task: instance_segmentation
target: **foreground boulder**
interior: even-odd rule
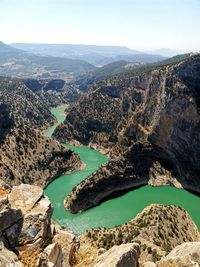
[[[15,251],[14,257],[14,261],[18,254],[26,266],[26,259],[34,253],[36,258],[32,257],[33,267],[40,252],[43,248],[46,241],[50,238],[51,232],[51,227],[50,229],[51,221],[52,207],[50,202],[43,194],[43,190],[38,187],[25,184],[21,184],[20,186],[15,186],[12,188],[6,189],[6,185],[1,181],[0,189],[1,193],[0,198],[0,237],[2,241],[2,250],[7,253],[3,246],[4,244],[8,249],[9,259]],[[2,263],[0,266],[8,266]],[[18,266],[17,264],[12,266]]]
[[[119,246],[115,246],[111,248],[111,249],[99,256],[97,260],[97,265],[96,263],[95,267],[137,267],[138,265],[138,260],[140,252],[140,248],[138,244],[136,243],[132,243],[134,244],[128,243],[130,244],[124,244]]]
[[[53,221],[51,221],[51,217],[53,209],[50,202],[47,197],[44,196],[43,191],[40,187],[26,184],[22,184],[18,186],[10,187],[1,181],[0,184],[0,267],[8,266],[6,267],[19,267],[23,266],[30,267],[70,267],[69,259],[70,255],[70,251],[79,246],[78,238],[71,233],[63,229]],[[76,248],[74,251],[76,255]]]
[[[20,248],[21,246],[28,245],[32,249],[35,245],[37,249],[41,246],[46,239],[49,233],[50,229],[50,224],[52,212],[52,207],[50,202],[47,198],[43,196],[43,190],[36,186],[22,184],[19,186],[15,186],[12,190],[8,197],[9,202],[12,208],[20,209],[22,213],[22,218],[15,223],[16,224],[7,225],[7,230],[6,228],[4,235],[8,238],[10,243],[14,247]]]
[[[187,267],[185,266],[195,267],[200,266],[200,242],[186,242],[176,247],[165,257],[158,263],[158,267],[177,267],[175,266],[182,267]]]
[[[41,254],[37,264],[37,267],[44,266],[51,266],[62,267],[62,251],[58,243],[53,243],[55,244],[51,244],[45,248],[45,250]]]
[[[19,208],[25,213],[31,210],[37,202],[41,199],[43,195],[43,191],[40,187],[36,186],[31,186],[27,184],[21,184],[21,185],[13,187],[11,192],[9,195],[9,201],[13,208]]]

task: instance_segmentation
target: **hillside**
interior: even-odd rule
[[[126,224],[121,225],[112,229],[100,228],[102,229],[92,229],[81,236],[82,240],[86,240],[95,247],[100,248],[104,248],[107,250],[116,245],[120,246],[121,244],[132,243],[138,243],[140,246],[140,255],[139,257],[140,263],[147,261],[151,261],[155,262],[159,260],[168,253],[175,247],[183,243],[184,242],[199,241],[200,236],[197,228],[186,211],[179,207],[173,206],[168,206],[156,205],[152,204],[146,208],[133,219]]]
[[[55,57],[45,56],[40,56],[26,52],[22,50],[14,48],[1,42],[0,45],[0,75],[9,77],[28,78],[32,77],[36,78],[40,77],[41,78],[51,78],[49,77],[58,78],[63,78],[70,81],[74,76],[86,73],[94,69],[94,66],[88,63],[81,60],[72,59],[68,58]]]
[[[54,136],[63,142],[77,140],[81,143],[100,148],[110,150],[110,162],[77,186],[66,200],[66,207],[75,212],[86,209],[98,203],[103,198],[114,192],[140,185],[149,184],[157,185],[168,184],[189,189],[200,192],[199,183],[199,173],[200,167],[198,157],[200,150],[198,144],[200,140],[199,131],[199,87],[200,57],[198,53],[177,62],[161,66],[136,74],[124,74],[106,79],[92,87],[86,96],[81,97],[80,101],[69,110],[65,122],[57,128]]]
[[[24,121],[27,125],[31,125],[33,127],[47,127],[51,125],[55,122],[55,119],[48,109],[48,108],[40,98],[33,92],[26,87],[23,82],[9,79],[4,79],[6,80],[0,81],[0,89],[1,103],[8,106],[16,124],[20,123]]]
[[[78,101],[82,93],[80,90],[73,85],[70,85],[65,81],[61,79],[26,79],[21,81],[32,91],[37,94],[40,99],[50,108],[59,106],[59,105],[72,103]]]
[[[136,63],[124,61],[119,61],[111,63],[96,69],[88,74],[84,75],[81,75],[73,79],[70,83],[74,86],[78,87],[81,91],[86,91],[96,83],[98,83],[103,80],[104,80],[109,77],[111,80],[114,78],[118,79],[121,78],[123,79],[124,75],[129,76],[138,75],[144,72],[150,71],[156,68],[156,67],[160,67],[166,65],[174,64],[186,59],[191,56],[189,55],[191,54],[181,54],[171,58],[167,58],[167,59],[152,63],[136,62]],[[111,77],[113,76],[118,76],[116,77]]]
[[[49,110],[46,104],[35,94],[31,91],[21,82],[13,80],[0,81],[0,109],[1,113],[0,128],[0,178],[10,185],[14,185],[22,183],[35,184],[39,185],[43,187],[56,177],[61,174],[79,167],[79,160],[77,156],[69,150],[60,146],[57,142],[49,138],[43,136],[40,130],[48,127],[56,122],[56,120]]]

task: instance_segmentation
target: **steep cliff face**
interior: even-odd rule
[[[58,128],[54,135],[60,140],[68,140],[76,139],[83,143],[94,143],[111,149],[111,160],[106,167],[102,167],[97,173],[84,181],[71,193],[66,202],[66,207],[74,212],[91,207],[96,204],[104,197],[115,191],[136,186],[140,184],[170,184],[183,187],[200,192],[199,181],[200,166],[199,162],[200,122],[199,97],[200,85],[199,81],[200,73],[200,55],[196,54],[176,64],[167,65],[134,76],[128,75],[120,76],[101,82],[98,86],[91,89],[88,95],[82,98],[76,106],[71,108],[63,125]],[[93,118],[92,125],[98,125],[92,128],[89,122]],[[101,103],[96,104],[101,98]],[[94,98],[96,102],[90,100]]]
[[[57,128],[54,136],[60,140],[65,141],[69,140],[69,135],[70,137],[72,132],[74,138],[82,143],[87,144],[90,142],[98,140],[108,140],[108,134],[112,133],[113,129],[117,128],[117,124],[120,120],[121,113],[120,108],[120,103],[119,99],[109,97],[108,95],[104,95],[100,92],[96,92],[96,94],[90,93],[86,97],[82,97],[80,101],[72,107],[68,113],[65,121],[68,125],[64,124]]]

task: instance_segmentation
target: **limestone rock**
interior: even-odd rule
[[[162,258],[160,262],[158,263],[158,267],[169,267],[167,266],[173,267],[177,267],[175,266],[182,267],[187,267],[185,266],[195,267],[200,266],[200,242],[186,242],[174,248],[166,257]]]
[[[0,244],[0,266],[4,267],[5,266],[12,267],[10,266],[17,267],[22,267],[24,266],[18,259],[16,255],[16,254],[11,251],[10,251],[6,248],[5,247],[1,241]]]
[[[72,247],[79,242],[77,237],[70,232],[66,230],[60,229],[60,227],[56,226],[56,233],[53,238],[53,242],[58,243],[61,248],[62,248],[63,260],[62,267],[70,267],[71,265],[69,263],[70,252]]]
[[[20,209],[11,208],[10,206],[5,206],[0,212],[0,232],[4,231],[7,228],[15,223],[22,218],[22,213]]]
[[[24,207],[22,207],[23,212],[23,222],[22,220],[8,228],[5,233],[10,242],[14,246],[21,246],[24,244],[33,244],[33,246],[38,239],[42,239],[44,243],[50,229],[50,223],[52,212],[52,207],[50,202],[47,198],[42,196],[43,192],[40,188],[36,186],[25,185],[21,185],[14,188],[9,197],[9,199],[14,206],[21,207],[23,201],[25,202]],[[19,192],[18,198],[14,196],[14,191],[15,193]],[[29,198],[27,201],[26,197]]]
[[[41,254],[39,259],[38,262],[37,266],[50,267],[62,267],[62,251],[58,243],[53,243],[46,247],[42,254]]]
[[[115,246],[110,249],[106,252],[98,257],[97,260],[95,267],[134,267],[138,266],[138,258],[140,253],[140,249],[138,244],[134,243],[130,243],[128,244],[124,244],[119,246]]]
[[[5,231],[5,235],[9,242],[11,247],[19,247],[25,244],[33,247],[30,249],[37,249],[39,243],[39,248],[45,240],[49,232],[50,228],[50,223],[52,212],[52,207],[50,202],[47,198],[43,196],[43,190],[37,186],[33,186],[25,184],[21,184],[20,186],[14,186],[8,198],[11,208],[6,207],[0,214],[0,223],[1,221],[1,215],[3,221],[0,228]]]
[[[59,230],[57,235],[55,235],[55,239],[60,239],[64,240],[68,243],[70,244],[73,243],[73,242],[76,238],[76,236],[72,233],[68,231],[64,230]]]
[[[24,214],[25,213],[29,211],[29,210],[33,208],[37,201],[41,198],[43,194],[43,190],[39,187],[37,186],[33,186],[26,184],[22,184],[18,186],[14,186],[9,196],[9,201],[13,208],[20,208]]]

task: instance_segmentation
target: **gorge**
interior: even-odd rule
[[[67,146],[72,150],[78,154],[82,162],[86,163],[86,167],[82,170],[74,172],[70,174],[60,176],[46,187],[45,193],[49,198],[54,208],[53,217],[61,226],[68,228],[77,234],[81,234],[93,228],[104,227],[112,228],[114,226],[129,222],[133,218],[146,207],[152,204],[177,205],[185,209],[190,215],[198,227],[200,229],[200,198],[197,196],[183,189],[179,189],[169,186],[158,186],[160,187],[145,186],[132,190],[125,194],[116,198],[108,200],[93,208],[77,214],[72,214],[64,208],[64,199],[72,190],[76,185],[93,173],[101,166],[108,161],[107,157],[99,152],[85,146],[75,147],[75,146],[63,144],[63,146]],[[52,114],[57,118],[58,122],[62,122],[65,118],[64,111],[67,107],[65,106],[51,109]],[[55,127],[51,128],[43,133],[48,136],[52,134]]]
[[[90,89],[83,92],[66,84],[61,92],[51,89],[34,92],[35,79],[27,81],[15,79],[2,78],[0,83],[1,91],[1,139],[1,171],[0,198],[1,245],[0,264],[5,261],[5,253],[14,252],[7,261],[18,261],[28,267],[45,267],[53,261],[55,266],[98,267],[105,263],[109,266],[119,266],[109,263],[114,257],[117,261],[122,259],[116,255],[130,255],[143,267],[144,261],[151,261],[162,267],[159,259],[167,260],[165,256],[178,246],[195,248],[200,240],[199,230],[200,226],[199,213],[200,199],[198,195],[199,187],[199,84],[199,55],[185,55],[170,63],[144,70],[112,76],[92,85]],[[50,81],[37,81],[43,86],[57,84],[58,80]],[[24,208],[31,200],[32,206],[26,210]],[[195,189],[196,193],[192,194],[186,189]],[[45,198],[41,189],[45,189]],[[16,214],[16,208],[22,211]],[[12,221],[8,215],[14,216]],[[38,231],[42,227],[44,231]]]

